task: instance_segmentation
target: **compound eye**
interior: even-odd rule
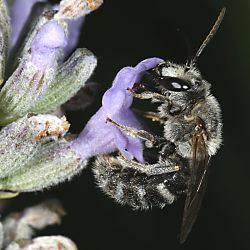
[[[190,90],[190,85],[185,81],[179,78],[173,77],[161,77],[159,80],[159,84],[163,87],[168,90],[173,91],[179,92],[188,90],[189,88]]]

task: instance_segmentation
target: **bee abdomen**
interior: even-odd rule
[[[93,170],[97,181],[97,185],[109,196],[114,199],[119,203],[123,205],[128,205],[135,209],[143,209],[143,210],[151,208],[153,206],[157,206],[162,208],[166,205],[171,204],[176,200],[176,195],[169,191],[167,185],[165,175],[158,175],[148,176],[143,173],[139,173],[134,170],[130,168],[127,168],[117,161],[115,157],[108,155],[110,156],[100,156],[96,159]]]

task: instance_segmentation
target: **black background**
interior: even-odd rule
[[[154,208],[150,211],[133,211],[127,207],[122,207],[106,197],[96,186],[90,169],[84,170],[80,176],[76,177],[69,183],[62,184],[48,191],[30,194],[23,194],[11,201],[8,211],[15,211],[48,198],[60,198],[67,212],[61,226],[51,228],[40,234],[62,234],[68,236],[78,245],[79,249],[172,249],[250,249],[249,243],[250,233],[250,217],[249,184],[250,180],[249,151],[249,103],[250,83],[249,79],[250,51],[250,33],[249,29],[250,19],[250,0],[233,1],[197,0],[183,1],[156,0],[152,1],[132,0],[106,0],[101,8],[87,17],[80,41],[80,47],[86,47],[96,54],[98,61],[98,66],[92,79],[100,83],[101,93],[110,85],[115,75],[123,66],[134,65],[143,59],[155,56],[179,63],[185,63],[188,55],[185,39],[188,40],[195,52],[209,31],[223,6],[227,7],[226,16],[218,32],[201,56],[198,64],[204,78],[212,83],[212,92],[218,99],[223,110],[224,136],[223,146],[212,160],[211,165],[212,170],[207,191],[200,214],[190,235],[184,245],[179,245],[177,237],[179,231],[184,201],[180,200],[173,205],[162,210]],[[70,115],[73,131],[79,131],[87,119],[100,105],[100,95],[94,107],[77,119]]]

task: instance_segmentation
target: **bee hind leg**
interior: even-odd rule
[[[120,163],[122,163],[123,169],[125,165],[126,167],[134,170],[140,173],[143,173],[147,175],[147,176],[160,175],[169,173],[176,172],[180,170],[180,166],[172,164],[174,165],[167,165],[167,163],[165,162],[161,162],[154,164],[144,164],[134,161],[128,160],[125,158],[121,156],[119,159]]]
[[[143,173],[149,176],[165,174],[179,171],[181,167],[177,164],[174,163],[174,161],[171,165],[170,162],[165,160],[161,160],[160,162],[153,164],[142,164],[133,160],[129,160],[121,156],[119,160],[123,168],[129,168],[141,173]],[[145,141],[145,145],[147,148],[160,146],[162,143],[161,138],[156,137],[158,136],[153,136],[153,135],[144,130],[140,130],[130,127],[125,126],[116,122],[110,118],[108,118],[106,122],[110,122],[119,128],[125,133],[130,136],[137,138],[139,138]]]

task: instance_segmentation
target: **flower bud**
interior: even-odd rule
[[[95,57],[91,52],[86,49],[77,49],[73,54],[64,64],[60,66],[54,78],[50,85],[49,91],[47,91],[37,104],[31,109],[32,112],[36,112],[43,113],[51,111],[55,109],[64,103],[77,93],[78,91],[85,83],[89,78],[93,72],[97,64],[97,61]]]
[[[47,6],[42,6],[43,11],[40,15],[29,24],[28,30],[27,30],[24,38],[20,35],[21,41],[22,43],[19,45],[18,43],[18,48],[13,48],[15,53],[15,54],[11,56],[14,58],[11,58],[12,60],[11,64],[9,64],[10,70],[9,68],[10,73],[16,69],[22,60],[22,59],[26,57],[27,54],[30,54],[33,40],[42,28],[44,25],[53,20],[55,14],[55,10],[47,10],[49,9],[45,7]],[[13,25],[14,32],[16,28],[15,25],[15,21],[14,24],[12,20],[11,20],[14,26]],[[66,34],[66,28],[67,28],[64,24],[63,27]],[[24,23],[22,19],[20,24],[24,25]],[[15,7],[15,3],[13,7],[14,9]],[[25,18],[22,15],[21,18]],[[63,24],[65,23],[61,22],[59,23]],[[21,26],[21,29],[25,28]],[[15,18],[15,15],[12,17]],[[20,8],[18,11],[20,12]],[[18,10],[14,10],[15,12]],[[16,44],[13,45],[16,46]],[[28,18],[30,17],[25,17]]]
[[[25,54],[17,68],[5,84],[0,93],[0,125],[5,125],[23,116],[29,112],[47,112],[55,109],[68,100],[81,88],[92,73],[96,65],[96,59],[92,53],[85,49],[79,49],[63,64],[58,68],[57,62],[61,52],[67,43],[63,27],[61,24],[52,20],[43,25],[33,39],[31,45],[31,49]]]
[[[28,113],[30,110],[43,95],[47,92],[51,82],[54,78],[55,72],[57,68],[57,62],[61,49],[66,46],[66,38],[64,32],[63,27],[53,20],[43,25],[32,41],[31,50],[27,51],[17,68],[7,81],[2,89],[0,93],[0,117],[1,119],[0,124],[4,125],[21,117]]]

